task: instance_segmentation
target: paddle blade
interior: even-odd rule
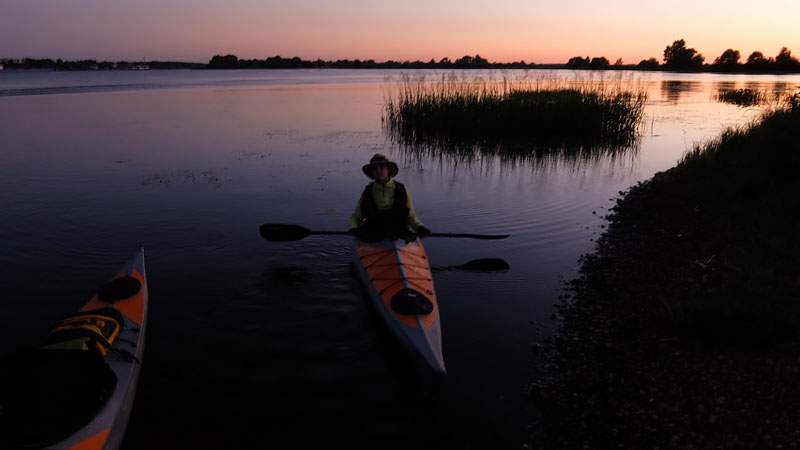
[[[471,271],[506,271],[510,269],[509,265],[505,260],[498,258],[484,258],[482,259],[472,260],[464,264],[456,267],[460,270]]]
[[[298,225],[292,224],[264,224],[260,226],[259,231],[262,237],[267,241],[284,242],[300,240],[308,236],[311,232],[307,229]]]
[[[482,259],[472,260],[464,264],[455,266],[433,266],[430,268],[434,271],[448,271],[452,270],[456,271],[479,272],[502,272],[510,270],[510,266],[505,260],[498,258],[484,258]]]
[[[429,236],[434,237],[462,238],[469,238],[476,239],[489,240],[504,239],[509,237],[511,235],[492,235],[478,234],[456,233],[433,233]]]

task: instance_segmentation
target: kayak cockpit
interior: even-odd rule
[[[144,263],[144,251],[141,247],[139,252],[77,312],[62,319],[52,327],[42,346],[23,350],[0,363],[0,448],[24,449],[47,448],[116,450],[121,443],[133,402],[143,348],[148,297]]]
[[[52,328],[44,345],[36,349],[20,352],[4,364],[0,370],[0,444],[11,444],[22,447],[41,447],[58,442],[71,435],[90,421],[108,400],[116,385],[116,376],[104,357],[124,327],[124,318],[120,312],[111,307],[73,314],[62,319]]]
[[[10,445],[29,448],[46,446],[63,440],[87,424],[107,402],[116,385],[116,376],[105,361],[101,353],[93,349],[86,350],[70,349],[50,349],[40,348],[19,353],[11,358],[0,370],[0,446]]]
[[[393,311],[398,314],[403,315],[427,315],[432,313],[434,308],[433,303],[424,295],[415,289],[405,288],[397,292],[392,298],[390,304]]]

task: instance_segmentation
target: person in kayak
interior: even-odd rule
[[[369,163],[362,167],[363,173],[374,181],[366,186],[351,216],[348,228],[349,232],[355,234],[365,241],[375,241],[390,237],[398,237],[412,240],[416,237],[428,237],[431,233],[429,229],[425,227],[414,211],[410,196],[404,185],[392,179],[398,172],[398,166],[384,155],[378,153],[371,158]]]

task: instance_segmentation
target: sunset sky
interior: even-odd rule
[[[703,54],[709,63],[729,47],[740,51],[744,60],[754,50],[774,57],[784,45],[800,57],[800,0],[767,0],[760,2],[737,0],[679,0],[659,3],[639,0],[562,0],[554,1],[516,0],[163,0],[1,0],[0,5],[0,58],[45,58],[114,60],[171,60],[206,63],[215,54],[234,54],[243,59],[261,59],[276,55],[306,59],[437,60],[478,54],[495,62],[565,63],[571,56],[606,56],[612,63],[619,58],[630,65],[651,57],[661,60],[664,48],[675,40],[685,39],[688,46]]]

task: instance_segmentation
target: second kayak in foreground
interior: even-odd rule
[[[148,294],[143,248],[76,313],[60,320],[51,330],[42,346],[16,354],[0,368],[0,448],[95,450],[114,450],[120,447],[132,408],[143,354],[148,304]]]
[[[354,268],[368,295],[390,332],[407,351],[416,356],[435,374],[446,374],[442,351],[439,309],[434,289],[430,266],[424,248],[419,240],[407,242],[402,239],[388,239],[377,242],[365,242],[356,238],[354,244]]]

